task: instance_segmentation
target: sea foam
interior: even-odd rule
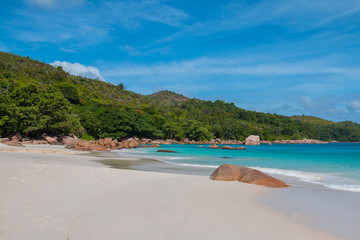
[[[305,182],[316,184],[319,184],[327,188],[339,190],[349,191],[356,192],[360,192],[360,182],[356,180],[344,177],[338,176],[340,174],[334,173],[327,173],[307,172],[295,170],[277,169],[271,168],[251,167],[261,171],[268,174],[274,174],[281,175],[289,177],[293,177]]]

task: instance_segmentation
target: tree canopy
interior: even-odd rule
[[[162,91],[146,96],[126,90],[123,84],[114,85],[106,82],[68,74],[61,67],[56,68],[48,64],[9,53],[0,52],[0,137],[8,136],[18,133],[31,137],[37,137],[44,133],[55,135],[62,135],[73,133],[87,139],[110,137],[118,139],[129,137],[152,138],[168,138],[200,140],[209,140],[213,138],[244,140],[248,135],[257,134],[264,140],[293,139],[311,138],[320,140],[355,141],[360,141],[360,125],[349,121],[337,123],[309,116],[300,116],[288,117],[279,115],[246,110],[238,107],[233,104],[218,100],[214,102],[188,98],[180,94],[168,91]]]

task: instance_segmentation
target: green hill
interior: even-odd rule
[[[177,105],[185,102],[189,100],[190,99],[182,95],[171,91],[165,90],[163,91],[158,92],[148,95],[147,96],[148,100],[153,104],[166,104]]]
[[[292,116],[291,119],[294,120],[306,122],[312,123],[320,125],[327,125],[334,124],[334,122],[330,121],[315,117],[311,116],[307,116],[304,115],[300,116]]]
[[[101,81],[68,74],[60,67],[56,68],[48,64],[9,53],[0,52],[0,136],[4,137],[19,133],[24,136],[36,138],[45,133],[52,135],[64,135],[72,133],[86,139],[91,139],[103,137],[121,138],[134,136],[142,138],[169,138],[203,140],[215,138],[244,140],[250,134],[260,135],[263,140],[310,138],[324,140],[351,141],[360,141],[360,125],[349,121],[336,123],[318,118],[306,116],[298,116],[288,117],[275,114],[261,113],[240,108],[231,103],[226,103],[219,100],[214,102],[188,98],[180,94],[168,91],[162,91],[146,96],[125,90],[122,84],[115,85]]]

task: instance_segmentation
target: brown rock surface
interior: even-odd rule
[[[260,137],[256,135],[250,135],[247,139],[246,137],[245,144],[246,145],[260,145]]]
[[[227,150],[245,150],[245,147],[237,147],[223,146],[222,149]]]
[[[73,148],[74,150],[83,151],[110,151],[110,150],[103,146],[95,145],[87,145],[89,146],[84,146],[82,147],[76,146]]]
[[[97,142],[98,145],[103,146],[104,146],[105,139],[98,139]]]
[[[62,143],[58,142],[55,138],[47,136],[45,137],[44,137],[47,142],[51,145],[64,145]]]
[[[238,181],[246,183],[255,184],[264,186],[269,187],[290,187],[286,184],[280,180],[270,176],[258,170],[242,166],[237,166],[229,164],[223,164],[216,169],[211,176],[210,179],[214,180],[227,181]]]
[[[71,137],[73,136],[66,136],[62,137],[62,140],[61,140],[63,144],[67,146],[68,145],[75,145],[79,142],[80,138],[79,140],[76,136]]]
[[[2,143],[7,145],[9,146],[22,147],[26,147],[22,145],[19,141],[13,141],[15,140],[11,141],[3,142]]]
[[[115,148],[119,146],[119,143],[117,139],[116,139],[112,141],[111,144],[111,148]]]
[[[111,147],[112,139],[113,138],[105,138],[104,141],[104,146],[111,148],[109,147]]]
[[[161,152],[172,153],[176,153],[176,151],[166,150],[159,150],[156,152]]]
[[[160,145],[156,143],[152,144],[149,146],[147,147],[153,147],[160,148]]]
[[[208,146],[208,148],[219,149],[220,147],[218,145],[214,144],[210,145],[212,146]]]
[[[128,138],[130,139],[124,140],[123,141],[119,143],[119,148],[123,148],[127,149],[131,148],[135,148],[139,147],[140,144],[138,140],[132,138]]]

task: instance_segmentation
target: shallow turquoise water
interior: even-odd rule
[[[299,179],[303,181],[322,185],[328,188],[360,192],[360,143],[331,143],[329,144],[279,144],[269,145],[265,144],[258,146],[246,146],[246,150],[232,150],[208,149],[206,144],[201,148],[196,145],[162,145],[160,149],[164,149],[176,151],[176,153],[158,153],[159,148],[141,148],[134,150],[129,150],[128,153],[133,154],[147,156],[172,164],[187,166],[205,167],[214,168],[224,163],[228,163],[241,166],[253,167],[270,174],[282,175]]]

